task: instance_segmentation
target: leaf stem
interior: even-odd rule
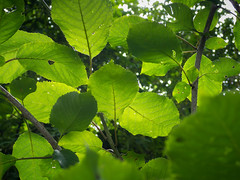
[[[46,4],[45,0],[41,0],[42,5],[46,8],[48,15],[51,16],[51,10],[47,3]]]
[[[109,131],[105,120],[104,117],[103,113],[98,113],[98,115],[100,118],[102,123],[107,136],[107,139],[109,144],[113,150],[117,157],[118,158],[121,160],[123,160],[118,150],[115,146],[113,140]]]
[[[216,4],[212,3],[212,5],[209,14],[204,30],[198,47],[197,52],[195,63],[195,66],[199,71],[200,67],[201,61],[205,44],[205,43],[207,39],[207,34],[209,31],[214,15],[218,7]],[[198,87],[199,78],[197,78],[193,83],[192,90],[192,94],[191,113],[195,113],[197,109]]]
[[[176,36],[177,38],[181,40],[186,44],[192,47],[193,49],[197,50],[197,47],[193,45],[185,39],[177,35]]]
[[[96,123],[92,121],[92,123],[98,130],[105,140],[107,140],[107,138],[100,128]]]
[[[10,102],[20,110],[25,118],[31,121],[34,125],[41,133],[45,138],[51,145],[53,149],[56,149],[61,150],[61,148],[57,143],[56,141],[47,130],[30,112],[14,97],[4,88],[0,85],[0,89],[5,95]]]

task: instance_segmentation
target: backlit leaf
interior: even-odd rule
[[[44,123],[49,123],[49,121],[51,110],[53,106],[57,101],[59,97],[65,94],[70,92],[77,91],[77,90],[71,87],[61,83],[49,82],[38,82],[37,85],[37,90],[33,93],[29,94],[24,100],[24,104],[26,108],[30,111],[37,120]]]
[[[175,87],[172,94],[173,96],[177,101],[179,103],[184,100],[189,96],[191,89],[190,85],[185,82],[178,82]]]
[[[119,117],[124,109],[132,102],[138,91],[138,85],[136,76],[131,72],[125,69],[118,65],[115,65],[112,61],[110,63],[104,66],[90,76],[89,83],[89,87],[98,104],[98,111],[103,112],[107,115],[109,119],[114,119]]]
[[[235,39],[235,44],[239,51],[240,49],[240,21],[238,20],[237,20],[234,27],[233,31]]]
[[[0,153],[0,178],[2,179],[3,176],[8,169],[15,164],[15,160],[16,158],[10,155],[6,155],[1,152]]]
[[[143,22],[134,25],[130,28],[127,41],[128,42],[128,46],[131,53],[142,61],[145,62],[157,63],[172,64],[176,64],[176,62],[180,62],[182,57],[180,44],[176,36],[171,30],[170,28],[164,26],[164,25],[153,22]]]
[[[53,5],[52,14],[52,18],[61,29],[70,45],[80,52],[84,54],[88,55],[92,58],[100,53],[107,43],[107,39],[109,31],[110,26],[112,21],[112,12],[110,2],[107,0],[70,0],[72,1],[66,0],[52,0],[52,7]]]
[[[62,135],[63,134],[72,131],[82,131],[86,129],[93,119],[97,112],[97,103],[93,96],[89,93],[82,93],[80,94],[76,92],[71,92],[60,97],[57,101],[55,105],[53,106],[50,117],[50,122],[58,128]]]
[[[134,135],[139,134],[155,138],[159,136],[167,136],[171,130],[173,126],[177,125],[179,122],[179,113],[176,107],[172,101],[166,97],[160,96],[154,93],[148,92],[143,93],[139,93],[131,104],[125,109],[123,114],[120,120],[120,125],[126,129]]]
[[[166,153],[169,159],[171,174],[172,175],[170,179],[184,180],[188,179],[203,180],[211,180],[216,179],[220,180],[231,179],[238,179],[240,175],[239,167],[240,169],[240,141],[239,143],[240,135],[239,129],[240,123],[239,119],[240,113],[239,109],[240,95],[229,95],[227,96],[220,96],[207,100],[197,113],[186,118],[184,120],[179,126],[173,130],[167,141]]]
[[[175,64],[171,64],[167,63],[168,64],[158,63],[151,63],[143,62],[142,65],[141,74],[145,74],[151,76],[155,75],[156,76],[165,76],[168,71],[174,67],[178,66],[177,65],[175,62]]]
[[[213,37],[208,39],[207,38],[206,45],[205,43],[206,48],[214,50],[220,49],[225,47],[227,44],[222,38],[217,37]]]
[[[191,7],[195,4],[203,0],[171,0],[172,2],[177,3],[181,3],[187,5],[189,7]]]

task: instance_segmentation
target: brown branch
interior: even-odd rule
[[[105,131],[107,136],[107,140],[109,144],[118,158],[121,160],[123,160],[118,150],[115,146],[113,140],[109,131],[105,120],[104,117],[103,113],[98,113],[99,116],[103,125]]]
[[[197,52],[195,64],[195,67],[199,70],[200,68],[201,60],[205,44],[205,43],[207,39],[207,34],[209,31],[214,15],[218,7],[217,5],[213,3],[211,7],[209,15],[204,29],[202,37],[200,41],[200,43],[198,47]],[[193,82],[192,89],[192,96],[191,109],[191,113],[192,113],[196,112],[197,108],[198,89],[198,77],[197,80]]]
[[[97,127],[99,126],[94,122],[92,120],[92,123],[98,130],[105,140],[107,140],[107,138],[104,134],[100,128],[101,127]]]
[[[51,145],[53,149],[56,149],[61,150],[61,148],[57,143],[55,140],[43,125],[27,110],[18,100],[14,97],[5,89],[0,85],[0,89],[5,95],[10,102],[21,111],[24,117],[32,122],[34,125],[41,133],[45,138]]]
[[[197,50],[197,47],[193,45],[185,39],[177,35],[176,36],[177,38],[181,40],[186,44],[192,47],[193,49]]]

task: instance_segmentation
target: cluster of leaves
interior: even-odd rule
[[[26,131],[19,136],[14,144],[12,154],[0,153],[0,178],[12,166],[17,167],[20,179],[80,179],[141,179],[236,179],[239,175],[240,160],[239,156],[240,146],[237,140],[240,135],[237,128],[239,113],[238,109],[239,95],[230,95],[215,97],[222,92],[222,83],[226,78],[240,74],[240,65],[235,59],[223,57],[213,61],[202,54],[200,68],[195,68],[195,62],[199,52],[195,46],[181,37],[181,32],[189,32],[200,38],[207,35],[205,29],[212,6],[222,6],[220,1],[206,1],[203,8],[195,15],[191,9],[199,0],[186,1],[178,0],[172,0],[173,4],[163,6],[165,10],[172,18],[165,25],[135,16],[121,16],[112,5],[108,0],[52,0],[51,19],[58,25],[67,41],[67,46],[64,38],[56,42],[44,34],[26,32],[19,29],[24,21],[24,0],[2,0],[0,8],[0,83],[6,87],[39,122],[53,126],[57,129],[59,148],[53,148],[46,139],[30,130],[29,126],[23,127],[17,123],[18,127],[12,129],[14,137],[20,131]],[[135,59],[140,60],[143,64],[138,64],[142,74],[149,76],[165,76],[169,71],[181,76],[172,93],[173,98],[162,96],[157,93],[139,91],[139,83],[136,75],[132,72],[115,63],[115,59],[99,67],[93,65],[100,58],[105,58],[100,54],[108,43],[114,49],[120,48],[130,53]],[[123,155],[119,154],[117,148],[117,125],[134,135],[144,135],[152,138],[163,137],[168,137],[163,157],[156,158],[146,163],[143,156],[130,151]],[[191,93],[193,85],[198,80],[198,112],[186,118],[180,124],[180,116],[177,105],[186,100],[191,101]],[[8,104],[4,96],[0,98],[1,120],[7,119],[11,116],[16,116],[21,113]],[[101,138],[107,140],[112,150],[104,149],[102,141],[93,132],[89,131],[91,121],[96,123],[107,134]],[[227,44],[221,37],[210,37],[206,42],[206,48],[212,50],[224,48]],[[240,49],[240,22],[237,21],[233,30],[236,48]],[[187,58],[183,56],[181,40],[190,45],[193,50],[194,54]],[[218,23],[219,17],[217,12],[213,17],[209,31],[213,30]],[[113,121],[115,140],[115,145],[109,134],[107,123],[110,127]],[[113,20],[113,14],[121,17]],[[33,72],[35,79],[28,77]],[[118,161],[114,156],[125,161]],[[23,118],[27,125],[30,123]]]

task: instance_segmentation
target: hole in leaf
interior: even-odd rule
[[[51,65],[55,63],[54,61],[48,60],[48,64]]]
[[[225,79],[226,78],[229,76],[225,75]]]
[[[232,68],[235,68],[235,66],[232,66]]]

